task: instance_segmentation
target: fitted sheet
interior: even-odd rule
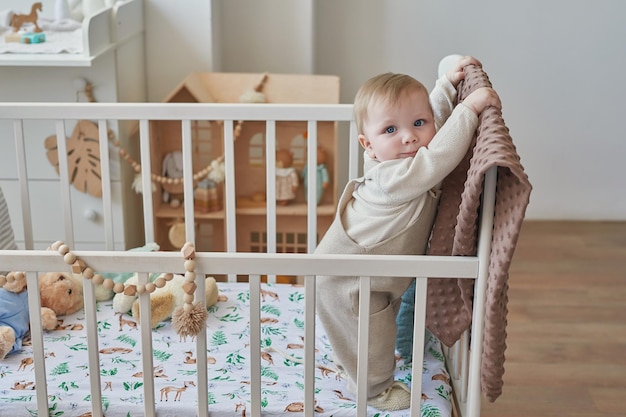
[[[303,357],[302,339],[304,334],[304,288],[287,284],[262,284],[261,318],[263,323],[261,327],[262,345],[266,351],[261,358],[263,416],[292,415],[301,408],[304,396],[304,366],[295,359]],[[247,283],[218,283],[221,297],[217,304],[209,308],[207,327],[207,346],[209,390],[209,411],[215,415],[241,416],[245,408],[250,409],[249,291]],[[138,326],[131,316],[114,314],[111,301],[99,303],[97,309],[103,403],[106,416],[138,417],[143,415],[143,377],[141,371],[141,346]],[[65,317],[57,329],[44,334],[48,393],[53,415],[80,416],[91,411],[86,351],[87,345],[83,311]],[[181,340],[167,320],[152,332],[156,409],[159,416],[195,416],[197,408],[196,359],[195,341]],[[22,351],[9,356],[0,363],[0,416],[36,416],[34,372],[31,364],[32,348],[26,345]],[[338,376],[334,365],[332,351],[320,322],[316,326],[316,404],[318,416],[353,416],[356,410],[354,398],[346,389],[346,382]],[[427,332],[423,370],[422,417],[452,416],[451,391],[440,342]],[[395,379],[411,384],[411,366],[398,359]],[[406,416],[409,411],[383,412],[369,408],[368,416]]]

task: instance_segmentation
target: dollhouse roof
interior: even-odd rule
[[[339,103],[339,77],[330,75],[269,74],[257,73],[233,73],[195,72],[189,74],[180,84],[169,93],[164,102],[238,103],[242,94],[255,88],[266,74],[267,78],[262,91],[268,103],[289,103],[330,104]]]

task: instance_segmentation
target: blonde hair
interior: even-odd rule
[[[377,100],[385,100],[390,104],[395,104],[401,95],[410,90],[423,90],[428,96],[428,91],[421,82],[408,75],[388,72],[373,77],[366,81],[358,90],[354,102],[354,117],[359,135],[363,132],[363,125],[367,115],[367,110],[370,103]]]

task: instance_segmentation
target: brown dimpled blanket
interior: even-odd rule
[[[485,175],[491,167],[497,166],[497,183],[493,233],[488,273],[481,373],[481,390],[489,401],[493,401],[502,394],[506,342],[508,273],[532,187],[525,173],[500,110],[489,107],[479,117],[479,122],[473,144],[462,162],[443,182],[441,199],[434,225],[429,250],[430,255],[476,256],[477,248],[479,211]],[[473,280],[461,279],[430,279],[428,285],[426,327],[445,344],[451,346],[471,324],[472,314]],[[479,67],[469,66],[465,68],[466,76],[459,88],[458,98],[460,102],[478,87],[492,87],[487,74]]]

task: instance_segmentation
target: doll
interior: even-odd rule
[[[328,186],[329,182],[329,176],[328,171],[325,164],[327,156],[325,150],[319,146],[317,149],[317,158],[316,177],[317,192],[316,196],[318,205],[320,204],[321,198],[324,191]],[[305,196],[309,197],[308,196],[308,185],[307,180],[308,168],[309,167],[305,166],[301,174],[302,179],[304,183],[305,189]]]
[[[280,149],[276,151],[276,196],[277,204],[282,205],[286,205],[295,198],[295,194],[299,185],[299,179],[296,169],[292,166],[293,162],[293,154],[288,150]]]

